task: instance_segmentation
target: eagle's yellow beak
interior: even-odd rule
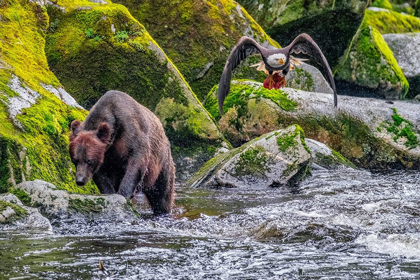
[[[283,58],[279,58],[281,59],[278,59],[277,63],[281,65],[284,65],[285,64],[285,60]]]

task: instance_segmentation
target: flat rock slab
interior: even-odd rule
[[[108,195],[91,195],[71,194],[66,191],[57,189],[54,185],[44,181],[39,180],[23,182],[15,187],[23,191],[30,197],[30,204],[39,208],[43,214],[50,218],[68,218],[73,217],[107,219],[114,221],[123,221],[133,219],[137,217],[136,212],[126,198],[118,194]]]

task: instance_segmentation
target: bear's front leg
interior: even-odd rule
[[[128,160],[126,171],[124,176],[122,180],[117,193],[127,198],[131,198],[133,195],[135,188],[137,185],[141,174],[139,173],[145,173],[141,170],[140,166],[146,168],[147,165],[140,163],[143,161],[136,160],[132,158]],[[142,178],[145,175],[143,174]]]
[[[93,180],[97,186],[101,194],[115,194],[115,190],[110,178],[105,174],[101,172],[98,172],[93,175]]]

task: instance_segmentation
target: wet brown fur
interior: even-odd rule
[[[83,123],[74,120],[71,125],[69,152],[73,162],[76,166],[76,182],[80,185],[84,185],[92,178],[102,194],[118,193],[130,199],[136,191],[143,191],[147,198],[155,214],[169,213],[173,203],[175,173],[175,169],[170,150],[170,145],[159,120],[151,111],[139,104],[132,98],[123,92],[109,91],[96,103]]]

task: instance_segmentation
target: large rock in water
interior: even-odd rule
[[[239,0],[239,2],[264,29],[267,33],[284,46],[290,43],[295,37],[301,33],[308,33],[318,44],[332,67],[336,65],[339,59],[348,47],[362,20],[364,11],[368,1],[364,0],[328,0],[324,1],[310,0],[275,0],[271,1],[261,0]]]
[[[145,26],[152,36],[159,44],[182,73],[200,100],[202,101],[214,84],[218,83],[227,58],[231,50],[241,36],[249,36],[267,47],[272,46],[280,47],[263,30],[239,4],[232,0],[221,0],[199,1],[189,0],[177,1],[155,0],[118,0],[118,2],[126,6],[134,17]],[[239,78],[255,78],[259,76],[255,69],[245,68],[236,72]],[[254,62],[261,61],[259,57],[251,60]]]
[[[162,122],[171,144],[179,179],[186,177],[189,171],[194,171],[204,162],[213,156],[216,151],[222,144],[221,134],[214,122],[200,103],[177,69],[141,24],[134,18],[124,6],[115,4],[98,4],[87,1],[69,2],[64,7],[48,6],[50,24],[47,35],[46,52],[50,67],[70,93],[84,106],[88,109],[107,91],[112,89],[126,92],[157,115]]]
[[[191,187],[227,187],[250,188],[262,188],[282,186],[293,183],[305,176],[308,171],[308,164],[311,157],[310,151],[306,145],[303,132],[299,126],[295,125],[282,130],[275,131],[253,140],[241,147],[219,155],[208,162],[191,178],[187,184]]]
[[[409,84],[391,51],[378,30],[363,23],[355,36],[355,37],[349,49],[344,61],[337,71],[335,77],[339,82],[337,86],[338,91],[348,94],[366,92],[362,95],[371,96],[379,96],[386,99],[403,99],[408,92]]]
[[[87,114],[64,89],[53,73],[49,70],[44,50],[45,46],[45,40],[44,35],[48,26],[48,16],[43,8],[37,4],[24,0],[0,2],[0,134],[0,192],[5,192],[9,186],[13,186],[23,181],[39,178],[52,182],[61,188],[77,192],[97,192],[95,185],[89,185],[84,188],[78,188],[74,181],[74,170],[68,154],[68,139],[67,135],[69,123],[73,120],[84,118]]]
[[[420,94],[420,33],[411,33],[407,34],[384,34],[383,37],[392,51],[399,65],[408,81],[410,86],[408,94],[408,97],[414,97]]]
[[[294,124],[300,125],[305,132],[306,136],[326,144],[360,167],[374,169],[399,167],[420,170],[420,103],[399,101],[389,102],[383,100],[345,96],[339,96],[337,109],[333,107],[333,95],[319,93],[299,91],[288,88],[268,91],[259,83],[248,81],[233,81],[231,90],[225,101],[224,114],[219,116],[216,94],[217,86],[210,92],[206,100],[205,106],[219,122],[220,127],[227,138],[234,143],[240,144],[265,133]]]

